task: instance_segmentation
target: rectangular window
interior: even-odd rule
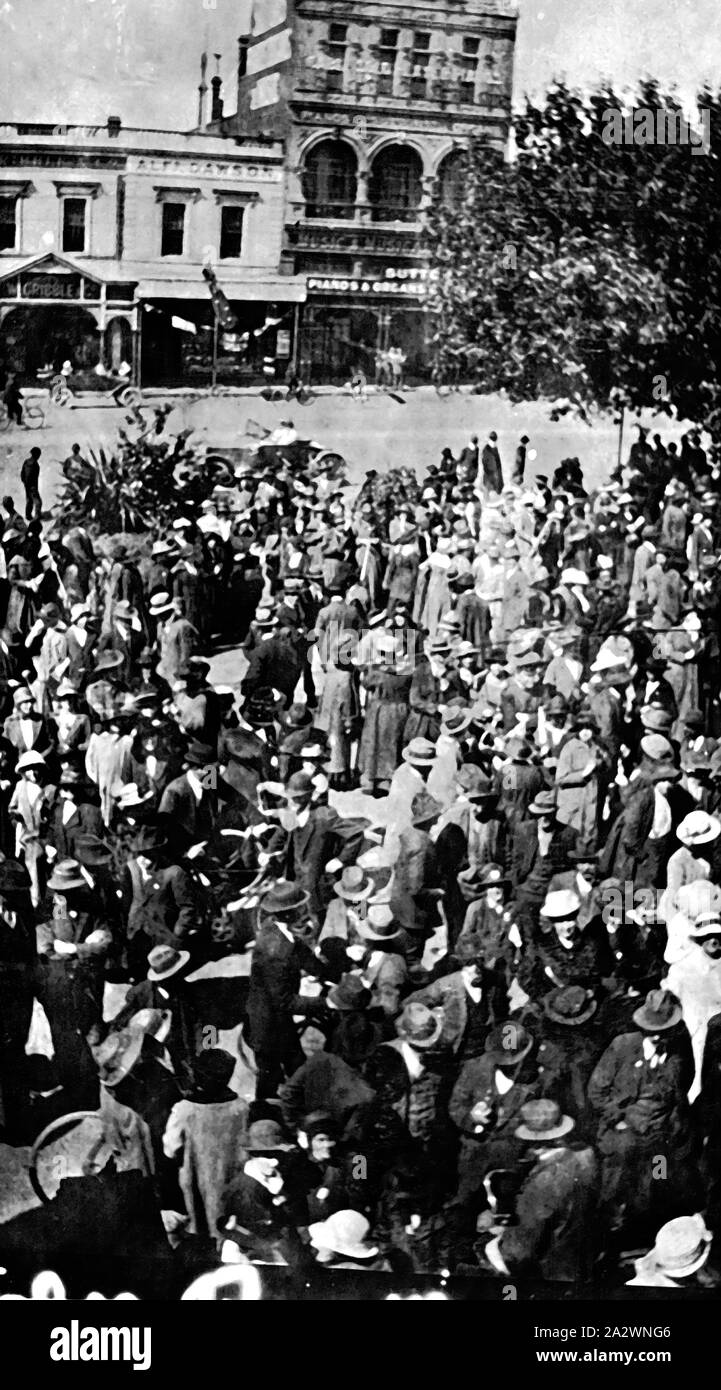
[[[428,75],[428,69],[430,61],[430,33],[416,31],[414,35],[413,46],[411,57],[412,62],[411,75],[411,97],[421,99],[427,97]]]
[[[17,242],[17,199],[13,196],[1,196],[0,201],[0,250],[15,250]]]
[[[477,37],[464,36],[462,44],[463,57],[472,57],[477,59],[480,41]]]
[[[64,199],[63,206],[63,226],[62,247],[63,251],[71,253],[83,253],[86,248],[86,198],[79,198],[69,197]]]
[[[472,80],[465,79],[460,82],[459,91],[460,102],[464,104],[472,104],[475,99],[475,82]]]
[[[162,204],[162,223],[161,256],[179,256],[183,254],[184,244],[185,216],[185,204],[168,202]]]
[[[378,95],[392,95],[394,88],[394,75],[398,49],[399,30],[383,28],[380,33],[380,41],[378,49],[379,66],[378,89]]]
[[[221,213],[220,259],[236,259],[241,256],[244,218],[244,207],[235,205],[222,206]]]

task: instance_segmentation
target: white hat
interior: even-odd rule
[[[615,561],[609,556],[603,555],[599,555],[596,560],[597,568],[600,570],[612,571],[615,567]]]
[[[45,758],[37,752],[30,750],[20,756],[15,769],[19,772],[32,768],[46,767]]]
[[[691,939],[699,940],[714,936],[721,936],[721,911],[708,911],[700,914],[694,919],[693,929],[688,933]]]
[[[702,810],[697,810],[688,814],[678,826],[677,835],[682,844],[688,846],[709,843],[718,838],[721,833],[721,822],[715,817]]]
[[[589,579],[587,573],[575,568],[568,568],[561,573],[559,582],[573,586],[589,584]]]
[[[708,1256],[713,1238],[700,1214],[675,1218],[664,1225],[657,1234],[653,1254],[657,1267],[672,1278],[682,1278],[690,1276],[702,1267]]]
[[[569,889],[552,891],[548,893],[541,909],[541,915],[547,918],[557,920],[566,919],[576,916],[581,906],[581,901],[577,894]]]
[[[624,659],[611,651],[607,648],[603,647],[599,651],[595,659],[590,668],[591,672],[598,673],[625,665]]]

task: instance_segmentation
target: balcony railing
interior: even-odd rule
[[[342,224],[326,225],[299,222],[286,225],[287,239],[295,252],[327,252],[358,255],[389,255],[417,257],[422,255],[418,230],[397,231],[393,226],[351,227]]]
[[[385,226],[391,230],[400,223],[419,229],[422,221],[422,211],[420,207],[408,207],[397,201],[379,202],[357,201],[353,203],[341,201],[324,201],[295,202],[291,205],[298,219],[310,222],[332,221],[341,223],[354,221],[358,226],[363,227],[373,224],[380,231]]]

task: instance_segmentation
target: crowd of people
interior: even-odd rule
[[[444,454],[420,479],[407,467],[349,488],[297,462],[290,421],[284,440],[237,468],[234,481],[151,537],[98,537],[79,524],[66,532],[41,510],[38,466],[26,468],[26,516],[5,497],[0,538],[2,737],[0,741],[0,1086],[4,1143],[29,1144],[49,1117],[83,1110],[102,1113],[113,1172],[140,1172],[149,1185],[170,1252],[192,1248],[204,1258],[377,1271],[438,1270],[581,1287],[603,1282],[686,1288],[718,1282],[713,1249],[721,1234],[721,661],[719,642],[721,467],[693,430],[677,446],[641,429],[624,468],[590,491],[577,458],[531,478],[524,435],[505,478],[496,435]],[[220,1045],[197,981],[210,961],[242,960],[226,980],[241,1027],[232,1050]],[[53,1044],[42,1059],[32,1042],[41,1009]],[[92,468],[76,447],[67,466],[92,484]],[[214,654],[222,647],[233,682],[213,680]]]

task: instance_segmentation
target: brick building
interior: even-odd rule
[[[502,153],[508,137],[517,14],[510,0],[399,0],[355,0],[255,0],[251,32],[240,39],[237,112],[221,118],[217,102],[212,130],[227,136],[270,136],[285,142],[287,177],[284,256],[295,274],[307,276],[308,296],[303,311],[298,357],[318,375],[345,376],[357,363],[372,374],[376,349],[397,346],[407,352],[407,372],[422,375],[426,366],[429,322],[424,310],[425,259],[419,242],[423,210],[438,179],[450,199],[457,187],[459,153],[471,133],[479,133]]]

